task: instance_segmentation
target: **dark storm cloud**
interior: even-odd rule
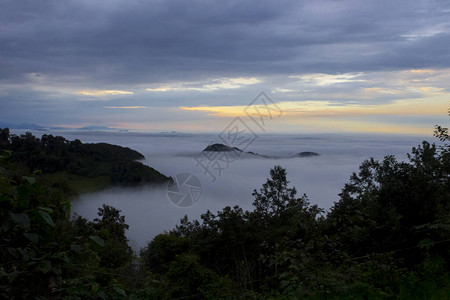
[[[449,43],[447,31],[449,11],[444,2],[433,1],[243,1],[177,1],[3,1],[0,5],[0,78],[5,81],[20,80],[27,73],[77,75],[92,84],[144,83],[162,82],[219,76],[267,75],[276,73],[289,74],[308,72],[347,72],[429,66],[447,67],[450,63],[446,49]]]

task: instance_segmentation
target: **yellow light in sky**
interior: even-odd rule
[[[390,103],[374,105],[350,104],[325,101],[286,101],[277,103],[277,105],[285,114],[296,114],[304,116],[309,114],[313,116],[318,114],[339,115],[356,115],[354,114],[364,115],[368,114],[372,115],[376,114],[383,115],[439,115],[446,111],[448,107],[448,95],[440,95],[432,98],[403,99],[394,101]],[[245,116],[244,110],[247,106],[198,106],[196,107],[178,107],[182,110],[197,111],[205,112],[210,115],[221,117],[232,117]]]
[[[334,130],[364,132],[395,133],[420,134],[431,134],[434,124],[426,125],[414,124],[414,117],[430,115],[441,116],[448,110],[449,98],[447,94],[441,93],[436,93],[427,97],[421,98],[406,99],[396,100],[390,103],[365,105],[359,104],[340,103],[328,101],[286,101],[277,103],[277,105],[283,112],[283,116],[272,121],[279,122],[284,129],[306,127],[310,129],[317,128],[331,128]],[[208,115],[219,117],[246,117],[245,110],[246,106],[199,106],[197,107],[178,107],[182,110],[203,112]],[[411,122],[404,125],[389,122],[382,116],[411,116]],[[370,120],[364,120],[365,116],[371,116]]]
[[[422,74],[431,74],[435,73],[435,71],[431,69],[415,69],[413,70],[409,70],[413,73]]]

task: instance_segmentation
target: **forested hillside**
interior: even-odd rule
[[[101,189],[110,185],[133,186],[146,183],[165,183],[169,178],[154,169],[143,164],[137,160],[145,159],[143,155],[136,151],[129,148],[103,143],[92,144],[82,143],[78,140],[70,141],[60,136],[44,135],[39,139],[28,132],[21,135],[10,135],[8,128],[0,130],[0,147],[9,154],[11,162],[36,174],[41,181],[63,184],[76,192],[85,192],[87,187],[92,190]]]

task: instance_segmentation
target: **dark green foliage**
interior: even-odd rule
[[[197,299],[225,299],[230,298],[231,294],[230,291],[232,286],[229,280],[225,278],[221,278],[212,271],[201,265],[197,256],[193,254],[184,254],[176,256],[174,260],[171,262],[168,270],[165,284],[167,285],[167,292],[166,297],[171,298],[179,298],[188,295],[195,297]]]
[[[5,149],[9,146],[10,140],[10,132],[8,128],[2,129],[0,127],[0,148]]]
[[[347,252],[352,255],[364,255],[370,252],[382,252],[392,249],[416,246],[420,241],[428,236],[431,232],[426,233],[418,231],[416,227],[448,218],[448,207],[450,199],[448,178],[449,170],[444,168],[443,157],[438,157],[435,146],[424,142],[422,147],[414,148],[410,157],[410,163],[397,162],[393,157],[386,157],[382,163],[370,159],[361,165],[359,174],[353,174],[350,180],[341,193],[341,201],[336,203],[327,219],[333,229],[337,226],[344,234],[340,234],[341,243],[348,246]],[[414,261],[419,256],[418,251],[411,251],[402,258]]]
[[[448,132],[448,128],[437,125],[435,125],[434,137],[435,135],[440,140],[444,142],[445,141],[450,141],[449,133]],[[448,111],[448,115],[450,116],[450,108]]]
[[[98,214],[102,219],[95,218],[92,224],[95,231],[98,232],[99,237],[105,241],[103,249],[100,254],[100,264],[107,268],[116,269],[121,267],[130,262],[132,253],[131,249],[128,245],[128,240],[126,239],[125,232],[128,228],[128,226],[125,222],[125,217],[120,215],[120,211],[110,206],[104,204],[102,208],[99,208]]]
[[[152,172],[149,172],[149,167],[145,165],[140,162],[134,161],[122,161],[114,163],[111,167],[111,173],[110,177],[111,183],[115,185],[134,186],[145,183],[160,183],[167,182],[168,178],[151,168]]]
[[[50,186],[37,183],[35,175],[27,173],[10,162],[9,153],[4,153],[0,160],[0,299],[40,299],[50,297],[69,299],[123,299],[126,294],[123,285],[122,270],[129,268],[133,256],[124,233],[128,226],[118,210],[105,205],[99,211],[99,218],[91,222],[79,217],[70,220],[70,204],[61,196],[65,193],[56,186]]]
[[[53,172],[62,171],[92,177],[105,174],[114,177],[113,166],[120,165],[127,171],[121,179],[115,179],[114,183],[123,185],[138,184],[147,182],[156,183],[168,179],[156,171],[133,160],[144,157],[131,149],[105,144],[83,144],[77,140],[70,142],[61,137],[56,137],[45,135],[39,140],[29,133],[19,136],[10,136],[8,129],[0,130],[0,299],[40,299],[50,297],[58,299],[124,299],[131,290],[140,290],[146,278],[138,261],[132,259],[133,255],[125,235],[128,226],[118,210],[105,204],[99,211],[99,217],[91,222],[78,216],[69,221],[70,211],[70,203],[63,196],[71,193],[70,187],[64,182],[43,180],[44,176]],[[129,279],[128,274],[134,272],[139,280]]]
[[[0,129],[0,145],[1,149],[11,151],[11,160],[17,164],[26,166],[30,172],[38,170],[45,174],[49,174],[57,172],[64,172],[60,174],[73,174],[88,178],[97,178],[101,176],[105,176],[109,177],[109,182],[114,185],[131,186],[148,183],[161,183],[166,182],[168,178],[154,169],[136,161],[144,158],[144,156],[138,152],[129,148],[104,143],[90,144],[83,144],[79,140],[69,141],[60,136],[43,135],[41,139],[35,137],[29,132],[21,136],[10,135],[8,129]],[[71,186],[69,178],[67,186]]]
[[[178,235],[169,233],[170,234],[159,234],[150,242],[146,248],[141,251],[140,256],[145,260],[146,266],[154,272],[161,274],[167,272],[170,264],[175,258],[175,256],[181,253],[187,253],[188,247],[188,240],[185,238]]]

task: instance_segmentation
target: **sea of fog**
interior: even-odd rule
[[[295,186],[299,194],[305,193],[309,198],[311,203],[328,210],[339,198],[338,194],[351,175],[366,158],[373,157],[380,160],[387,155],[394,155],[400,160],[404,160],[411,148],[418,145],[424,140],[435,141],[433,137],[374,135],[327,135],[323,134],[309,135],[260,135],[245,150],[268,156],[285,158],[268,158],[248,156],[227,162],[228,169],[222,170],[221,174],[216,174],[215,180],[200,167],[194,157],[212,142],[220,142],[218,135],[214,134],[152,133],[145,133],[97,131],[54,131],[50,132],[32,132],[38,136],[45,134],[61,135],[70,140],[78,139],[85,143],[105,142],[133,148],[143,154],[146,158],[143,162],[164,174],[173,177],[181,173],[190,173],[197,177],[201,184],[201,197],[192,207],[180,208],[169,201],[167,187],[112,188],[99,192],[82,195],[72,202],[72,212],[91,220],[97,217],[98,208],[105,203],[120,209],[130,227],[127,234],[131,246],[137,251],[144,246],[158,233],[171,230],[185,214],[191,219],[195,219],[208,210],[215,212],[227,206],[238,205],[245,209],[252,209],[253,198],[252,193],[254,189],[259,189],[269,176],[270,168],[278,164],[286,169],[291,186]],[[296,153],[306,151],[318,152],[321,156],[288,158]]]

